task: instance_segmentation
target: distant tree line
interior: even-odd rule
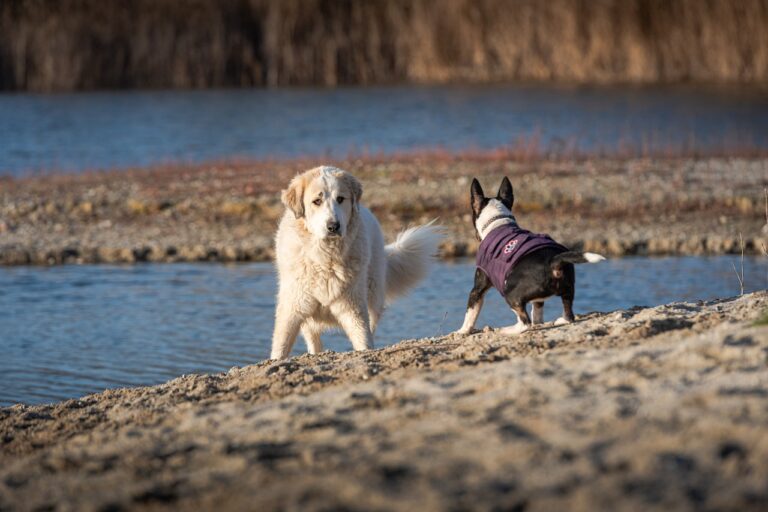
[[[113,88],[186,88],[306,85],[520,81],[557,81],[583,83],[658,83],[663,82],[768,83],[768,0],[249,0],[0,0],[0,89],[43,91]]]

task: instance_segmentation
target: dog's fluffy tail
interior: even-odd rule
[[[385,247],[387,264],[386,279],[386,300],[390,302],[397,297],[406,293],[427,275],[431,263],[438,250],[438,246],[443,236],[443,230],[438,226],[434,226],[434,220],[427,224],[410,228],[400,233],[395,241]]]
[[[551,264],[553,268],[559,267],[562,263],[570,263],[574,264],[587,263],[597,263],[606,259],[604,256],[595,253],[585,252],[570,251],[561,253],[553,257],[551,261]]]

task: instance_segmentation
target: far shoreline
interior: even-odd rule
[[[321,163],[335,164],[357,175],[364,184],[363,202],[376,213],[389,240],[404,227],[438,218],[450,233],[438,256],[448,259],[473,256],[477,246],[468,211],[468,188],[471,177],[478,177],[488,189],[497,186],[502,176],[510,176],[516,193],[515,212],[528,229],[549,233],[567,245],[613,257],[691,255],[760,254],[768,243],[768,156],[686,157],[678,154],[665,157],[545,157],[521,147],[489,151],[475,150],[456,153],[445,150],[351,157],[346,159],[235,160],[200,164],[173,164],[123,170],[95,171],[0,179],[0,265],[36,265],[156,262],[260,262],[272,260],[272,237],[283,210],[279,200],[280,191],[294,174]]]

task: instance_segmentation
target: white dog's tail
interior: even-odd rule
[[[399,234],[395,242],[385,247],[387,263],[386,284],[386,298],[388,302],[408,291],[426,276],[429,270],[430,264],[437,252],[439,243],[443,236],[441,228],[434,225],[435,219],[427,224],[407,229]]]

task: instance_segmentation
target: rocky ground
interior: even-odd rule
[[[0,408],[0,510],[121,510],[125,509],[242,510],[766,510],[768,500],[768,291],[735,298],[583,315],[572,326],[545,326],[511,339],[489,329],[477,334],[406,341],[378,350],[359,353],[325,353],[233,369],[224,374],[183,376],[161,386],[115,390],[51,405]]]
[[[443,257],[472,255],[476,248],[468,207],[469,183],[477,175],[488,190],[498,186],[502,175],[510,176],[516,191],[516,215],[525,228],[549,233],[564,243],[613,256],[635,254],[706,254],[741,253],[742,241],[746,253],[757,253],[768,241],[765,189],[768,185],[768,159],[663,159],[548,161],[525,161],[497,153],[458,157],[434,154],[399,158],[353,160],[334,163],[358,175],[365,185],[364,201],[378,215],[389,238],[405,226],[438,217],[451,234],[442,247]],[[278,194],[294,174],[321,162],[300,160],[280,163],[259,162],[158,168],[73,175],[52,175],[20,179],[0,178],[0,264],[47,264],[97,262],[174,261],[264,261],[272,258],[272,237],[283,209]]]

